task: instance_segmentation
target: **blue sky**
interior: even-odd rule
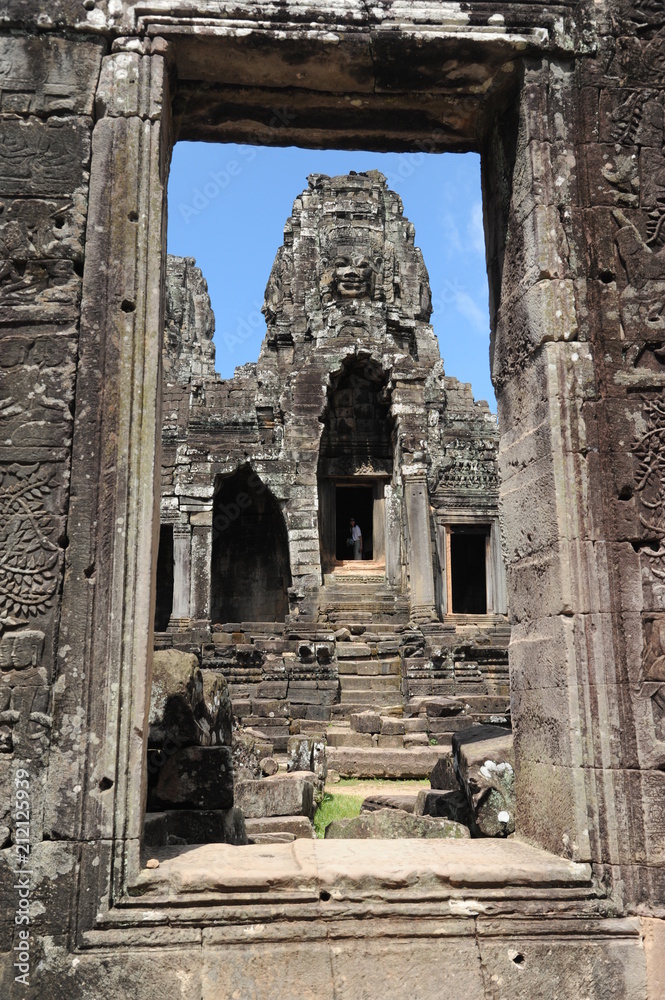
[[[493,411],[496,407],[489,375],[489,321],[480,184],[480,162],[477,154],[386,154],[197,143],[177,143],[174,152],[169,187],[168,249],[171,253],[195,257],[206,278],[216,319],[216,368],[224,378],[231,377],[236,366],[257,359],[266,326],[260,311],[267,279],[295,198],[306,186],[308,173],[338,174],[379,168],[402,198],[405,216],[415,225],[416,243],[422,250],[430,278],[434,310],[431,321],[438,337],[447,374],[472,384],[476,399],[487,399]]]

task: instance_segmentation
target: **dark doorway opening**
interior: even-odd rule
[[[363,559],[373,559],[373,505],[374,489],[372,485],[364,486],[337,485],[336,490],[336,560],[346,560],[353,559],[353,549],[347,545],[347,541],[350,536],[350,518],[354,518],[362,533],[362,544]]]
[[[167,629],[172,612],[173,600],[174,574],[173,529],[173,525],[160,525],[160,532],[157,565],[155,614],[154,621],[154,630],[161,633]]]
[[[287,532],[283,515],[278,503],[260,478],[247,467],[220,481],[213,503],[213,535],[211,581],[211,611],[213,623],[252,621],[283,621],[288,611],[288,589],[291,579]]]
[[[452,531],[450,540],[452,607],[452,612],[456,614],[487,614],[486,577],[486,550],[488,531],[484,529],[456,529]]]

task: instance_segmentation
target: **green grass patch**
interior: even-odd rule
[[[322,801],[314,814],[314,825],[317,839],[324,839],[326,826],[335,819],[353,818],[359,815],[364,796],[354,796],[350,795],[336,796],[332,794],[325,793]]]

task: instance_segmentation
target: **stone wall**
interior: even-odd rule
[[[439,996],[448,989],[481,1000],[558,995],[656,1000],[663,984],[663,799],[660,444],[662,73],[663,16],[661,6],[626,0],[588,4],[439,5],[386,3],[378,14],[362,5],[262,8],[184,0],[175,7],[152,0],[54,0],[44,11],[23,0],[9,0],[2,10],[2,362],[16,358],[3,384],[2,489],[10,530],[1,535],[3,573],[10,573],[3,617],[3,727],[13,835],[2,856],[2,993],[8,996],[262,997]],[[518,837],[475,856],[430,854],[425,844],[407,872],[402,845],[370,871],[348,852],[275,853],[242,869],[243,847],[224,865],[207,854],[199,867],[144,870],[141,858],[159,464],[165,184],[174,129],[180,137],[404,150],[482,149],[493,326],[493,375],[498,392],[516,754]],[[31,785],[29,947],[20,935],[18,816],[15,778]],[[293,575],[307,577],[314,529],[304,506]],[[29,987],[17,982],[16,956],[28,952]],[[280,436],[266,412],[265,439]],[[20,563],[26,552],[39,553],[40,564]],[[193,492],[190,515],[206,514]],[[277,321],[274,344],[289,342]]]

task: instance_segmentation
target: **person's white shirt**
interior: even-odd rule
[[[351,537],[354,542],[360,540],[362,536],[361,528],[356,524],[354,524],[351,529]]]

